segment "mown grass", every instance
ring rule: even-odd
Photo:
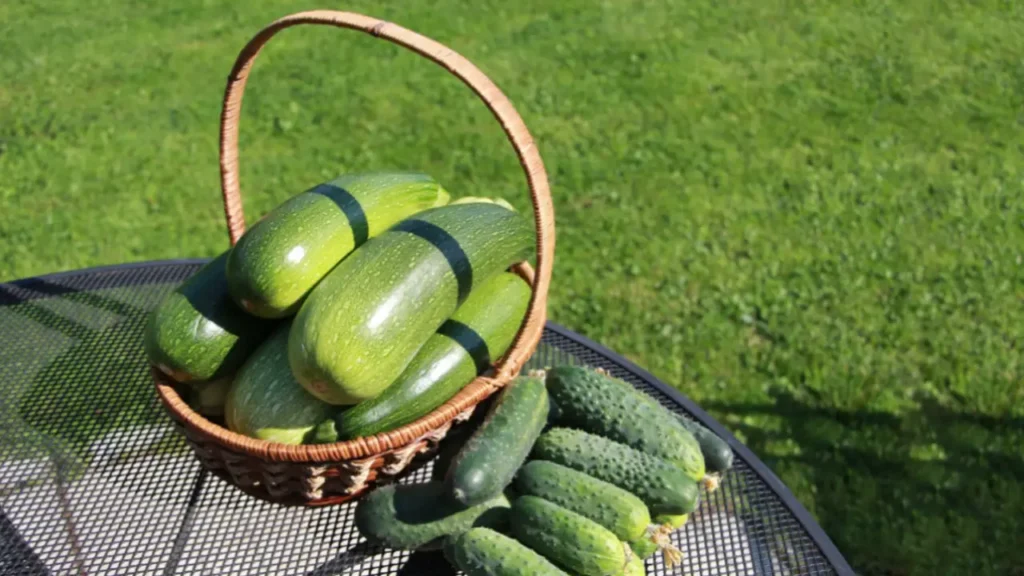
[[[1013,1],[585,1],[353,2],[343,7],[391,19],[443,41],[478,63],[514,100],[538,142],[552,179],[560,239],[550,316],[634,358],[708,408],[775,469],[863,574],[1004,574],[1024,571],[1024,430],[1024,135],[1024,6]],[[0,4],[0,279],[133,260],[215,255],[227,243],[218,203],[217,125],[223,82],[237,51],[262,24],[309,3],[194,1],[151,4],[14,1]],[[395,167],[425,169],[457,194],[500,195],[526,209],[522,176],[501,131],[468,90],[437,67],[370,38],[326,28],[287,31],[260,56],[246,97],[242,133],[242,183],[250,218],[303,189],[344,171]]]

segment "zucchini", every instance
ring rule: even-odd
[[[434,208],[404,221],[359,248],[332,270],[309,295],[295,319],[289,342],[290,365],[298,380],[313,394],[331,404],[350,405],[377,396],[402,373],[425,342],[436,332],[473,290],[513,264],[528,259],[534,252],[534,235],[530,222],[519,214],[490,203],[472,203]]]
[[[227,275],[229,290],[236,303],[253,315],[269,318],[280,318],[294,314],[309,291],[345,257],[369,238],[376,236],[404,218],[426,209],[448,203],[448,193],[426,174],[397,172],[393,173],[370,173],[346,175],[294,196],[267,214],[242,236],[227,261]]]
[[[236,432],[255,438],[287,444],[299,444],[315,439],[318,426],[333,416],[334,407],[319,400],[306,392],[296,381],[290,371],[287,360],[287,342],[290,323],[285,323],[279,327],[271,337],[257,349],[240,370],[227,396],[225,408],[225,418],[228,428]]]
[[[603,436],[677,465],[696,481],[701,481],[706,471],[700,446],[694,436],[680,424],[673,414],[648,396],[624,382],[583,367],[564,365],[548,370],[547,381],[553,402],[559,407],[560,425],[579,429]]]
[[[453,539],[445,547],[445,554],[456,568],[460,569],[468,576],[569,576],[542,556],[512,538],[485,527],[476,527]]]
[[[149,317],[144,332],[144,348],[149,362],[175,381],[185,383],[212,381],[231,377],[274,327],[274,323],[249,316],[236,306],[229,296],[225,276],[225,266],[229,252],[225,252],[205,265],[200,270],[162,300]]]
[[[399,378],[376,397],[362,402],[347,411],[338,423],[339,434],[346,439],[368,436],[391,430],[414,421],[443,404],[505,353],[522,323],[531,294],[530,286],[520,277],[511,273],[500,273],[471,292],[467,300],[458,309],[422,347]]]
[[[507,385],[493,404],[484,421],[464,446],[451,465],[446,481],[452,498],[464,505],[473,505],[491,498],[502,491],[511,483],[516,472],[525,460],[547,421],[550,405],[547,391],[543,379],[534,377],[518,377]]]
[[[445,488],[441,482],[427,482],[410,485],[389,485],[378,488],[359,501],[355,510],[355,524],[361,535],[372,543],[395,549],[407,550],[440,548],[446,537],[460,534],[476,526],[499,528],[506,526],[509,507],[508,500],[502,493],[478,505],[466,508],[445,498]]]
[[[689,513],[696,509],[699,498],[698,485],[679,468],[655,457],[602,437],[585,432],[566,428],[553,428],[540,436],[534,446],[533,457],[537,459],[548,460],[585,473],[629,491],[643,500],[652,514],[682,514]]]
[[[707,471],[714,473],[723,473],[732,467],[734,459],[734,454],[728,443],[711,431],[696,421],[677,414],[677,420],[698,440],[706,465]]]
[[[451,204],[461,204],[478,202],[493,203],[514,211],[515,209],[510,203],[502,198],[496,198],[480,197],[468,196],[457,199],[451,202]]]
[[[519,494],[540,497],[586,517],[611,531],[620,540],[628,542],[643,537],[652,521],[646,505],[634,495],[618,487],[580,472],[555,463],[541,460],[528,461],[520,470],[515,478],[515,488]]]
[[[190,406],[197,412],[207,417],[216,418],[223,417],[227,395],[233,382],[230,378],[224,378],[219,380],[191,385],[187,387],[187,400]]]
[[[510,516],[511,534],[522,543],[536,551],[570,573],[582,576],[604,576],[623,573],[627,563],[626,547],[612,532],[583,516],[541,498],[533,496],[521,496],[513,502]]]

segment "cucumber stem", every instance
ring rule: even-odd
[[[670,524],[666,523],[661,525],[656,524],[652,524],[647,527],[645,535],[649,540],[657,545],[661,551],[667,567],[671,568],[681,563],[683,556],[682,552],[671,543],[670,539],[670,535],[674,529]]]
[[[720,474],[716,473],[707,473],[702,480],[703,485],[707,490],[709,492],[713,492],[718,489],[721,481]]]

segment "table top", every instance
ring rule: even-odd
[[[351,504],[313,509],[281,506],[254,499],[202,470],[158,404],[142,348],[141,333],[148,313],[166,293],[199,268],[201,260],[153,262],[83,270],[0,284],[0,574],[290,574],[431,575],[454,574],[440,554],[385,551],[366,544],[354,529]],[[659,555],[647,561],[647,574],[725,575],[845,575],[854,573],[826,535],[776,476],[732,435],[687,398],[622,357],[551,322],[532,362],[535,367],[564,363],[580,363],[606,369],[648,393],[673,410],[696,419],[730,442],[737,460],[716,492],[704,495],[699,509],[672,539],[685,556],[682,566],[668,570]],[[433,463],[427,462],[401,481],[414,482],[431,477]]]

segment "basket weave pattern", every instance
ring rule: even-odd
[[[239,180],[238,157],[238,123],[244,91],[251,67],[261,48],[279,31],[299,24],[325,25],[360,31],[404,47],[440,65],[460,79],[478,95],[504,129],[524,171],[533,203],[537,237],[537,269],[524,262],[513,269],[531,284],[533,291],[527,314],[508,352],[483,376],[476,379],[438,409],[414,422],[386,433],[333,444],[291,446],[250,438],[230,431],[193,411],[176,391],[174,383],[154,368],[152,372],[160,400],[204,468],[254,496],[277,502],[315,506],[340,503],[359,495],[376,481],[397,475],[434,450],[453,425],[468,419],[477,405],[515,377],[539,344],[546,318],[546,304],[554,251],[554,215],[545,168],[526,126],[508,99],[478,68],[454,51],[430,39],[396,25],[359,14],[331,11],[317,11],[292,14],[276,21],[259,32],[240,52],[228,80],[221,117],[220,167],[224,208],[231,244],[235,244],[245,231]]]

